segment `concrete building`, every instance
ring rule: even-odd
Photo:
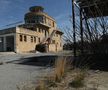
[[[55,20],[43,11],[44,9],[43,7],[39,6],[34,6],[30,8],[28,13],[26,13],[24,18],[25,22],[25,24],[19,25],[17,27],[13,27],[2,30],[0,30],[0,51],[12,51],[17,53],[26,52],[31,52],[35,51],[36,45],[40,43],[45,42],[45,41],[49,36],[51,37],[51,41],[49,45],[48,46],[48,51],[54,51],[52,52],[61,51],[63,49],[62,40],[62,34],[63,34],[59,29],[58,31],[57,26]],[[56,31],[54,34],[53,31],[56,30]]]

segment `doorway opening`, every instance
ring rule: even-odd
[[[14,36],[7,36],[6,39],[6,51],[14,51]]]

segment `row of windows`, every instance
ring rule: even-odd
[[[36,43],[37,39],[38,39],[39,44],[40,42],[40,38],[39,38],[33,36],[29,37],[31,38],[31,43],[34,43],[32,42]],[[27,36],[25,35],[20,35],[20,38],[19,38],[22,43],[24,41],[27,42]],[[51,44],[55,44],[55,40],[50,41],[53,43]],[[60,48],[62,46],[61,42],[60,44]],[[58,44],[58,43],[57,42],[57,44]]]
[[[19,40],[22,42],[23,41],[27,42],[27,36],[25,35],[20,35]],[[31,36],[31,42],[32,42],[36,43],[37,37]],[[38,42],[40,42],[40,38],[38,38]]]
[[[44,23],[49,25],[50,26],[55,27],[55,22],[52,20],[44,16],[37,16],[39,15],[36,16],[31,19],[26,19],[26,23]]]
[[[49,34],[49,32],[45,30],[40,28],[36,28],[35,30],[36,32],[45,33]],[[34,28],[29,28],[30,30],[34,30]]]
[[[23,39],[26,43],[27,39],[27,36],[23,35],[20,35],[20,41],[23,41]]]

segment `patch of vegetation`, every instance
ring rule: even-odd
[[[44,80],[43,80],[39,82],[39,85],[34,89],[37,90],[49,90],[49,89],[46,84]]]
[[[46,77],[45,80],[44,80],[40,83],[39,84],[36,88],[36,90],[50,90],[47,88],[53,87],[57,87],[57,83],[59,82],[59,84],[64,77],[70,66],[70,62],[67,61],[66,58],[61,57],[63,58],[58,58],[55,62],[54,69],[54,73],[53,74]]]
[[[70,67],[72,62],[68,60],[67,59],[67,58],[62,57],[60,58],[59,58],[55,61],[55,65],[53,77],[55,82],[60,82],[62,79],[62,77],[63,79],[66,74],[68,70],[69,72]]]
[[[79,72],[72,81],[72,82],[69,83],[69,86],[75,88],[85,87],[84,86],[85,73],[83,72]]]

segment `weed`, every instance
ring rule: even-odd
[[[59,58],[55,61],[55,65],[54,76],[54,81],[56,82],[60,82],[62,78],[63,78],[66,73],[67,69],[68,70],[70,66],[70,63],[66,60],[68,59],[61,57],[63,58]]]
[[[72,81],[72,82],[69,83],[69,85],[70,87],[79,88],[84,86],[85,73],[84,71],[79,71],[75,77]]]

